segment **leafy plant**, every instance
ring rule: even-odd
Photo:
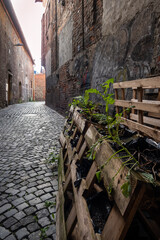
[[[56,203],[54,202],[47,201],[46,200],[45,205],[47,208],[50,207],[52,208],[55,207]]]
[[[51,152],[49,155],[48,159],[48,163],[56,163],[54,162],[58,161],[59,155],[54,153],[55,152]]]
[[[43,240],[47,237],[46,232],[47,231],[49,227],[45,227],[40,229],[41,233],[40,236],[40,240]]]

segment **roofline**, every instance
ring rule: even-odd
[[[0,1],[6,12],[8,16],[10,21],[14,28],[17,34],[21,40],[23,44],[24,49],[25,49],[29,56],[33,64],[34,64],[34,60],[33,59],[30,51],[26,41],[22,30],[19,22],[16,15],[12,4],[10,0],[0,0]]]

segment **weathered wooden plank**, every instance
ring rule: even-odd
[[[106,188],[111,184],[112,184],[113,192],[113,197],[122,215],[124,215],[126,211],[131,198],[133,193],[136,186],[136,180],[134,183],[132,187],[132,191],[130,197],[126,198],[125,198],[123,194],[122,195],[121,187],[124,182],[126,182],[126,176],[128,172],[128,168],[122,168],[122,163],[120,159],[119,159],[117,155],[111,158],[111,157],[114,153],[113,149],[111,147],[108,143],[107,141],[103,141],[103,143],[97,146],[96,149],[96,155],[95,160],[98,166],[101,167],[106,161],[106,164],[102,170],[102,174],[104,182],[104,184]],[[114,181],[111,180],[114,178]]]
[[[135,214],[136,213],[142,199],[144,195],[145,190],[145,186],[144,184],[140,184],[142,185],[136,189],[132,197],[132,201],[128,210],[129,210],[125,216],[122,216],[119,210],[115,204],[111,211],[111,212],[108,218],[102,233],[101,239],[104,240],[111,240],[109,239],[116,240],[124,240],[127,232],[129,228]]]
[[[57,195],[56,204],[56,239],[59,240],[67,240],[66,229],[65,225],[64,210],[64,196],[62,184],[64,180],[64,176],[63,161],[62,148],[60,151],[60,156],[58,170],[58,186],[59,190]]]
[[[113,88],[115,89],[124,88],[136,88],[140,87],[145,88],[160,88],[160,78],[159,76],[157,77],[142,79],[134,80],[130,81],[118,82],[113,84]]]
[[[64,148],[66,141],[65,136],[64,138],[63,132],[61,132],[60,137],[60,143],[62,147],[63,148]]]
[[[79,108],[76,108],[73,114],[73,119],[78,128],[81,133],[84,131],[86,124],[86,119],[83,119],[82,117],[77,110],[79,110]]]
[[[122,118],[122,123],[130,128],[130,129],[139,131],[150,137],[154,139],[154,140],[159,142],[160,140],[160,130],[155,129],[144,125],[138,123],[124,118]]]
[[[68,175],[65,181],[63,188],[64,194],[66,190],[71,182],[71,174],[68,174]]]
[[[101,136],[93,125],[90,125],[90,126],[87,131],[85,135],[85,140],[86,138],[87,143],[89,146],[90,147],[95,143],[96,143]]]
[[[138,87],[137,90],[137,96],[138,102],[142,102],[143,92],[143,91],[142,87]],[[138,122],[141,124],[143,124],[143,111],[139,110],[138,111]]]
[[[119,100],[115,100],[115,105],[118,106],[125,107],[129,107],[127,108],[134,106],[134,109],[145,111],[149,112],[160,113],[160,102],[157,104],[148,103],[144,102],[140,102],[132,101],[133,100],[129,101]]]
[[[83,178],[78,192],[74,185],[74,183],[76,179],[76,166],[74,161],[73,160],[71,167],[72,184],[74,193],[77,216],[78,224],[78,229],[80,237],[80,240],[86,239],[87,240],[97,240],[92,224],[86,201],[82,195],[84,191],[87,188],[86,183],[86,182]]]
[[[87,146],[87,144],[85,140],[78,154],[79,161],[80,160],[81,160],[86,150]]]
[[[66,228],[67,236],[68,238],[74,229],[77,221],[76,211],[75,202],[72,207],[71,211],[67,219],[66,224]]]
[[[93,181],[94,180],[97,169],[97,166],[95,160],[92,165],[86,178],[86,184],[88,188],[89,188]]]
[[[84,138],[83,134],[82,136],[81,134],[77,144],[76,149],[76,150],[78,153],[82,145]]]
[[[144,124],[148,124],[153,126],[160,127],[160,119],[151,118],[149,117],[143,116],[143,122]],[[138,121],[138,115],[137,114],[133,114],[131,113],[130,115],[130,119],[136,121]]]

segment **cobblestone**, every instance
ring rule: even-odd
[[[53,240],[55,237],[55,225],[54,221],[49,220],[50,216],[49,217],[50,207],[48,210],[45,205],[45,201],[55,196],[58,184],[56,174],[52,174],[51,169],[47,166],[46,161],[51,151],[56,148],[55,153],[59,153],[59,136],[64,122],[64,118],[54,111],[46,106],[41,102],[36,102],[34,103],[30,103],[16,104],[0,110],[0,183],[0,239],[11,240],[27,240],[35,240],[40,239],[40,228],[48,226],[47,236]]]

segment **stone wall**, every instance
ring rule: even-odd
[[[117,81],[124,81],[158,75],[160,74],[160,6],[158,0],[144,0],[140,1],[136,0],[121,0],[117,2],[116,0],[95,0],[55,1],[51,0],[52,4],[54,4],[55,8],[52,21],[53,25],[52,39],[50,45],[53,52],[52,56],[51,65],[52,72],[47,79],[47,93],[46,104],[63,113],[66,111],[68,104],[75,95],[83,94],[84,90],[90,87],[97,88],[103,82],[112,77]]]
[[[23,101],[29,101],[32,97],[32,92],[33,70],[33,64],[31,59],[27,52],[23,46],[14,46],[17,44],[22,42],[11,20],[3,6],[1,1],[0,3],[0,107],[4,107],[10,104],[17,103]]]

